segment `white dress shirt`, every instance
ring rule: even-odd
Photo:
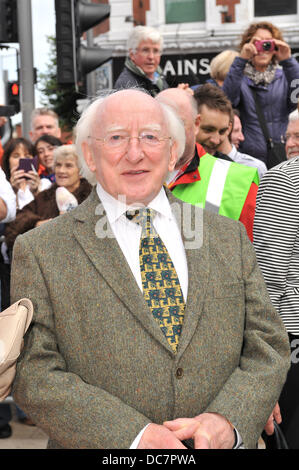
[[[0,198],[5,202],[7,209],[7,214],[5,218],[0,221],[2,223],[6,223],[10,222],[15,218],[16,214],[16,196],[10,184],[7,180],[4,172],[0,167]]]
[[[139,245],[141,233],[141,226],[127,219],[125,212],[130,208],[121,200],[117,200],[106,192],[98,182],[97,185],[97,193],[102,203],[112,230],[115,237],[125,257],[137,283],[142,292],[142,285],[139,260]],[[178,276],[185,302],[187,298],[188,288],[188,272],[186,256],[184,247],[180,232],[175,218],[173,214],[167,197],[163,188],[148,206],[156,211],[156,216],[154,217],[153,224],[157,232],[163,241],[167,249],[175,267]]]

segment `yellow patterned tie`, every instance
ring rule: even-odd
[[[168,252],[163,242],[157,233],[152,223],[154,215],[154,210],[143,208],[136,211],[128,211],[126,215],[128,219],[133,221],[142,227],[139,251],[139,257],[144,297],[150,308],[154,317],[168,341],[174,353],[176,353],[178,345],[184,318],[185,304],[177,274],[175,268]]]

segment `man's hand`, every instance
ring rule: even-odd
[[[194,440],[194,448],[199,449],[229,449],[233,448],[235,441],[235,435],[233,427],[226,418],[216,413],[204,413],[193,418],[180,418],[172,421],[168,421],[163,423],[166,427],[174,433],[177,438],[181,440],[192,439]]]
[[[282,421],[282,416],[281,418],[280,408],[278,403],[277,402],[269,418],[268,419],[264,429],[267,435],[272,435],[274,432],[274,419],[279,425]]]
[[[177,88],[181,89],[187,92],[188,93],[193,96],[194,94],[194,92],[192,88],[191,89],[188,83],[181,83],[179,84],[178,84]]]
[[[176,435],[164,426],[152,423],[148,425],[141,438],[139,444],[137,448],[140,449],[187,449],[176,436]]]

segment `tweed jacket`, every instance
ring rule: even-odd
[[[49,448],[128,448],[142,428],[150,422],[160,423],[179,417],[192,417],[206,411],[217,412],[227,417],[240,432],[246,447],[254,448],[284,384],[290,361],[288,338],[281,321],[271,303],[256,261],[254,250],[241,223],[192,207],[192,221],[200,221],[196,228],[202,235],[202,243],[196,248],[187,242],[191,235],[185,228],[183,216],[179,221],[186,250],[189,279],[188,295],[184,322],[177,353],[174,354],[149,309],[116,240],[106,234],[108,224],[95,190],[78,208],[32,231],[18,237],[15,244],[12,268],[12,300],[28,296],[34,304],[34,316],[31,328],[25,338],[25,347],[19,360],[14,388],[14,401],[50,436]],[[182,213],[183,204],[167,191],[169,201]]]

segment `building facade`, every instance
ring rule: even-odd
[[[241,35],[248,25],[253,22],[266,20],[272,22],[283,31],[284,39],[291,46],[293,55],[299,59],[299,0],[125,0],[110,0],[111,12],[109,23],[109,31],[94,37],[95,45],[113,49],[113,59],[96,71],[97,89],[112,87],[123,66],[126,54],[126,42],[128,35],[133,27],[139,24],[151,26],[160,30],[164,38],[164,46],[161,64],[163,72],[171,86],[175,86],[180,82],[187,82],[191,85],[204,82],[209,76],[209,63],[214,56],[225,49],[237,49]]]

